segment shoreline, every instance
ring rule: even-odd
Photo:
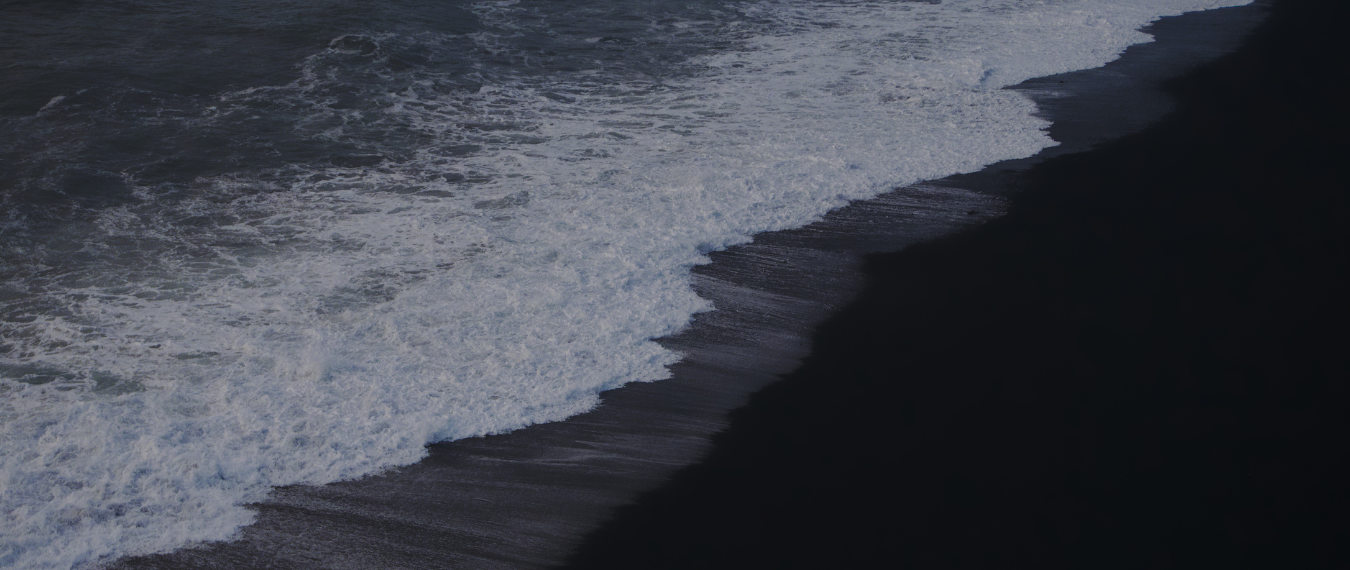
[[[750,395],[794,370],[810,350],[815,327],[863,290],[862,256],[901,249],[997,218],[1004,212],[1011,191],[1003,180],[1045,159],[1041,156],[993,165],[980,172],[905,188],[844,208],[805,228],[757,235],[753,243],[710,254],[714,263],[693,268],[695,291],[716,303],[718,311],[699,314],[685,331],[658,342],[687,356],[672,368],[673,378],[606,392],[598,409],[560,422],[534,426],[506,434],[431,445],[429,457],[413,465],[357,480],[315,487],[299,486],[276,489],[257,509],[259,518],[234,541],[115,561],[113,568],[229,568],[362,566],[369,567],[544,567],[559,564],[581,539],[610,518],[616,508],[665,483],[672,474],[708,454],[711,437],[729,426],[728,413],[750,401]],[[1022,85],[1056,121],[1050,133],[1064,143],[1041,154],[1062,153],[1091,144],[1098,133],[1130,131],[1166,109],[1135,95],[1202,58],[1233,48],[1243,35],[1213,21],[1231,16],[1228,10],[1246,11],[1249,25],[1259,18],[1251,6],[1168,17],[1152,25],[1157,41],[1135,46],[1106,67],[1028,81]],[[1111,126],[1088,121],[1076,128],[1060,120],[1102,115],[1088,101],[1055,93],[1079,89],[1089,96],[1142,103],[1138,112]],[[1060,78],[1078,78],[1061,88]],[[1131,84],[1142,91],[1120,91]]]
[[[1140,132],[1080,154],[1063,154],[1024,169],[1000,169],[948,181],[1013,189],[1010,214],[973,230],[867,259],[868,286],[855,302],[822,325],[803,367],[754,395],[717,437],[710,456],[620,511],[574,553],[565,568],[784,568],[869,567],[884,559],[896,567],[1340,568],[1345,566],[1350,452],[1335,433],[1346,433],[1346,321],[1350,316],[1350,242],[1345,238],[1350,206],[1332,150],[1347,121],[1342,102],[1318,80],[1336,24],[1312,2],[1276,1],[1270,17],[1240,49],[1165,84],[1178,110]]]

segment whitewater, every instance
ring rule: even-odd
[[[1026,79],[1103,65],[1149,37],[1138,29],[1161,16],[1249,3],[1245,0],[842,2],[558,3],[510,1],[456,4],[463,21],[400,19],[386,27],[346,23],[284,66],[288,80],[206,93],[164,95],[128,87],[84,86],[51,93],[2,119],[0,261],[0,568],[75,568],[232,537],[254,517],[246,507],[278,486],[353,479],[420,460],[428,443],[501,433],[590,411],[604,390],[665,378],[679,356],[652,341],[680,330],[697,312],[716,310],[691,290],[689,270],[713,251],[751,241],[756,233],[804,226],[835,208],[903,186],[1034,154],[1054,144],[1030,99],[1006,88]],[[89,133],[110,128],[153,129],[162,142],[103,160]],[[189,165],[203,137],[235,150],[205,168]],[[13,66],[40,61],[45,45],[14,50]],[[65,187],[58,198],[38,199],[49,187]]]

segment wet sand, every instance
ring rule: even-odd
[[[949,184],[1012,190],[1009,215],[958,235],[866,259],[867,288],[855,302],[819,328],[803,366],[738,409],[708,458],[626,508],[585,541],[568,568],[1008,568],[1345,568],[1350,457],[1343,438],[1350,362],[1345,324],[1350,313],[1350,196],[1334,149],[1347,127],[1344,100],[1323,81],[1338,23],[1315,2],[1275,2],[1272,17],[1241,50],[1165,86],[1178,102],[1175,113],[1144,131],[1085,153],[1058,156],[1025,170],[950,179]],[[1062,128],[1096,132],[1091,120],[1109,120],[1113,101],[1108,97]]]

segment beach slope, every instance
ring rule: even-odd
[[[805,365],[737,410],[708,458],[621,511],[572,556],[569,568],[863,568],[886,559],[892,567],[1344,568],[1348,469],[1344,407],[1350,366],[1346,339],[1350,202],[1334,143],[1346,133],[1344,98],[1325,83],[1340,24],[1325,2],[1277,1],[1264,25],[1236,52],[1166,85],[1177,106],[1164,122],[1086,153],[1062,155],[996,178],[1012,195],[1009,215],[958,235],[866,259],[867,287],[856,302],[819,328]]]

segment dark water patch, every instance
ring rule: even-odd
[[[385,161],[386,157],[376,154],[368,154],[366,155],[343,155],[330,157],[329,160],[333,165],[346,168],[355,168],[375,166]]]
[[[528,191],[522,191],[498,199],[477,201],[472,205],[477,209],[508,209],[522,207],[529,203],[530,196]]]
[[[12,379],[30,385],[43,385],[58,381],[67,382],[73,382],[78,378],[75,374],[55,368],[36,365],[13,365],[0,363],[0,377]]]
[[[69,199],[74,201],[79,207],[96,208],[125,204],[136,200],[131,189],[122,177],[114,173],[80,169],[64,173],[57,181],[56,187],[42,193],[46,200],[33,196],[39,200],[54,203]]]
[[[335,51],[355,53],[364,56],[375,56],[379,48],[379,44],[371,38],[360,36],[347,36],[345,35],[331,41],[328,48]]]
[[[94,372],[91,377],[94,382],[93,393],[105,396],[116,396],[141,391],[145,389],[141,383],[133,379],[124,378],[107,372]]]
[[[452,145],[440,148],[444,156],[465,156],[479,152],[484,148],[480,145],[468,144],[462,144],[458,145]]]

